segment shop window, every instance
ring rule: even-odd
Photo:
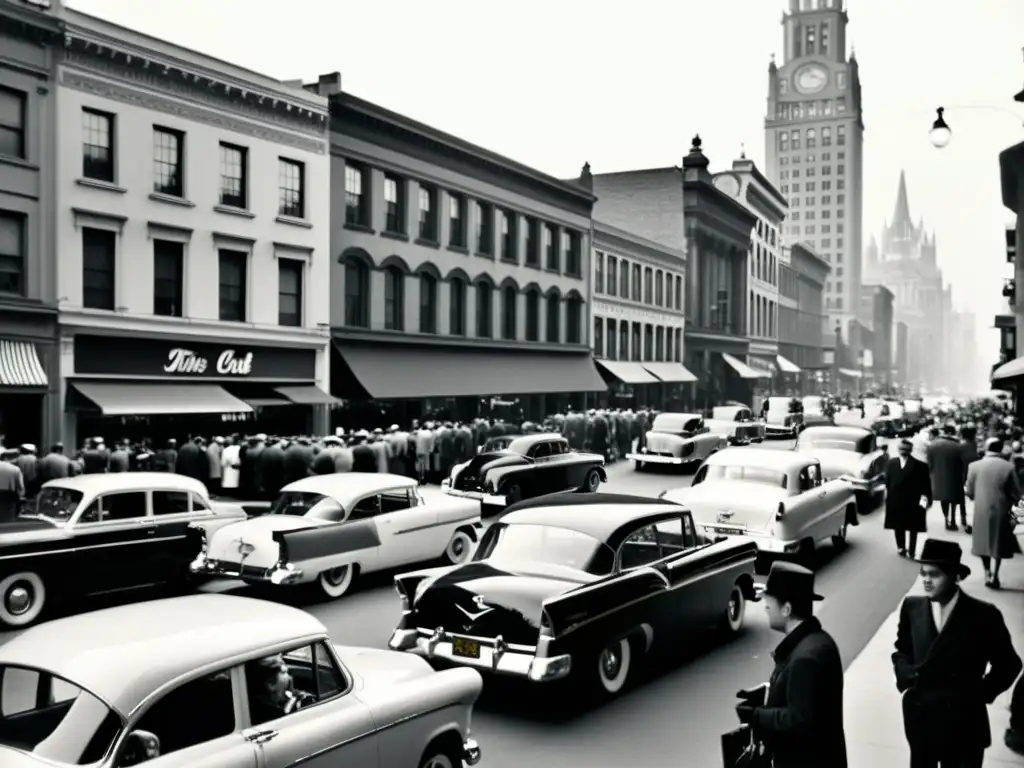
[[[539,341],[540,311],[540,292],[536,289],[529,289],[525,296],[525,337],[527,341]]]
[[[607,331],[605,343],[606,347],[605,352],[605,356],[610,360],[617,360],[617,352],[616,348],[617,342],[617,334],[616,321],[612,319],[607,319]]]
[[[618,351],[619,355],[619,359],[626,360],[630,360],[629,349],[629,321],[621,321],[619,324],[619,347]]]
[[[459,336],[465,336],[466,332],[466,282],[460,279],[454,278],[449,281],[449,334]]]

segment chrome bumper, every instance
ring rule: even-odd
[[[680,457],[670,457],[653,454],[637,453],[628,453],[625,458],[628,460],[637,461],[643,463],[680,465],[693,460]]]
[[[479,501],[483,504],[498,506],[507,506],[507,501],[505,495],[494,495],[476,491],[465,491],[452,488],[450,480],[443,480],[441,486],[442,491],[448,495],[465,498],[473,499]]]
[[[247,582],[259,582],[277,585],[284,585],[296,583],[303,577],[303,571],[290,564],[280,564],[271,568],[262,568],[247,566],[242,563],[234,563],[209,559],[205,554],[199,554],[190,565],[190,570],[193,574],[215,578],[230,578],[243,580]]]
[[[720,536],[740,536],[748,538],[755,543],[759,552],[782,555],[792,555],[799,551],[801,544],[801,540],[782,540],[766,534],[753,531],[737,526],[731,526],[697,523],[711,539]]]
[[[396,629],[388,644],[390,650],[411,652],[429,659],[435,659],[492,673],[528,679],[534,682],[549,682],[567,677],[571,670],[571,657],[567,655],[548,657],[536,657],[534,647],[505,643],[502,638],[487,638],[458,635],[478,643],[480,647],[480,658],[468,658],[455,655],[453,651],[453,635],[442,630]]]
[[[468,738],[463,742],[462,755],[462,760],[465,765],[470,766],[475,766],[481,761],[481,750],[475,739]]]

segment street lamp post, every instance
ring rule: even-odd
[[[936,112],[937,116],[929,132],[929,139],[936,148],[941,149],[947,146],[952,138],[952,130],[946,121],[944,115],[947,110],[946,107],[937,107]],[[1011,109],[992,105],[963,105],[948,108],[955,111],[980,110],[992,111],[1012,116],[1024,128],[1024,121],[1019,114]]]

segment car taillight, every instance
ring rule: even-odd
[[[546,611],[542,611],[540,625],[540,637],[553,637],[554,635],[550,618]]]
[[[780,502],[777,509],[775,516],[775,520],[782,520],[785,514],[785,510],[784,503]]]
[[[410,610],[410,602],[409,597],[402,585],[396,580],[394,584],[396,592],[399,597],[401,611],[406,612]]]

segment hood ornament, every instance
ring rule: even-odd
[[[722,523],[726,522],[733,517],[734,513],[728,510],[722,510],[717,513],[717,522]]]
[[[240,569],[245,560],[245,559],[255,551],[255,546],[241,538],[239,538],[233,541],[237,546],[237,550],[241,557],[239,563]]]

